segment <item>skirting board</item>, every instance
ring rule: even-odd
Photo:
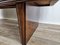
[[[38,20],[27,19],[30,21],[41,23],[48,24],[60,25],[60,23],[58,22],[50,22]],[[17,18],[13,19],[15,18],[0,18],[0,19],[4,19],[13,20],[17,21]]]

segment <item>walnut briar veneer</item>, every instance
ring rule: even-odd
[[[0,9],[11,8],[16,8],[17,15],[18,21],[19,29],[21,40],[22,45],[26,45],[26,44],[32,35],[35,30],[35,29],[38,25],[38,24],[35,25],[34,23],[34,26],[32,25],[27,25],[30,23],[25,19],[27,19],[26,14],[26,4],[34,6],[49,6],[57,2],[59,0],[1,0],[0,3]],[[30,27],[34,27],[35,27],[34,29]]]

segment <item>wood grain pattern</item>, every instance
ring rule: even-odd
[[[7,0],[9,1],[5,0],[7,1],[0,1],[0,6],[1,10],[3,8],[16,8],[16,4],[23,2],[25,2],[29,5],[36,6],[48,6],[53,5],[59,0],[26,0],[28,1],[24,0],[16,0],[18,1],[14,0],[9,0],[11,1]]]
[[[26,2],[30,5],[35,6],[48,6],[53,5],[59,0],[29,0],[29,2]]]
[[[26,28],[26,43],[27,43],[33,34],[37,28],[39,23],[30,21],[27,21]]]
[[[22,40],[22,44],[25,45],[26,45],[26,44],[29,40],[36,29],[38,25],[38,23],[35,23],[31,22],[33,23],[26,21],[26,15],[25,17],[26,13],[25,15],[26,10],[24,13],[24,7],[23,6],[25,5],[22,5],[23,3],[17,6],[17,13],[18,17],[19,27],[20,28],[21,25],[21,29],[20,30],[19,28],[20,32],[21,36],[20,34]],[[21,5],[21,6],[20,7],[20,5]]]
[[[41,5],[45,5],[50,4],[50,0],[30,0],[28,3],[28,4],[33,5],[38,5],[36,6]]]
[[[26,4],[24,3],[18,3],[20,4],[16,5],[17,13],[18,20],[19,30],[21,38],[22,45],[26,45]],[[21,30],[20,28],[21,26]]]

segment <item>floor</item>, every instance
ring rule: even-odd
[[[41,24],[43,23],[39,24],[39,26],[38,27],[29,41],[27,45],[60,45],[60,25],[56,25],[46,24]],[[20,41],[18,28],[17,21],[9,20],[5,19],[1,19],[0,22],[0,45],[21,45]]]
[[[12,20],[6,20],[6,19],[2,19],[0,20],[0,45],[13,45],[13,44],[16,45],[18,43],[18,45],[20,45],[18,42],[21,40],[19,39],[18,26],[17,26],[17,23],[15,21],[12,21]],[[14,42],[12,43],[12,42]],[[16,42],[16,44],[15,43]]]
[[[16,41],[19,42],[19,43],[22,42],[20,41],[20,34],[19,34],[18,24],[17,21],[14,21],[14,20],[0,19],[0,35],[2,39],[3,37],[6,38],[4,40],[6,39],[9,42],[7,39],[7,38],[11,40],[15,40],[15,41],[13,41],[14,43]],[[31,22],[31,21],[27,21],[27,31],[26,32],[28,32],[26,33],[28,39],[27,39],[27,42],[35,30],[35,28],[37,28],[37,23],[34,22]],[[0,45],[2,45],[2,43]],[[4,43],[3,44],[4,45]],[[11,41],[12,42],[12,41]]]

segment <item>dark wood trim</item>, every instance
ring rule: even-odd
[[[15,8],[16,6],[16,4],[20,3],[25,2],[29,5],[34,6],[50,6],[55,4],[58,0],[8,0],[10,1],[7,0],[5,1],[0,1],[0,9],[9,8]]]
[[[26,45],[26,4],[22,2],[22,3],[17,4],[16,6],[17,12],[18,22],[20,35],[21,37],[22,45]],[[20,28],[21,28],[21,29],[20,30]]]

